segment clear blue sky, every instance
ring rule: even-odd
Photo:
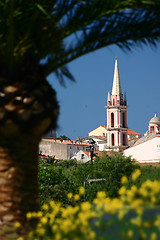
[[[114,67],[115,57],[117,57],[119,69],[122,92],[126,91],[128,106],[128,127],[142,134],[144,134],[148,129],[148,122],[155,115],[155,111],[160,118],[160,46],[153,50],[150,46],[145,46],[126,53],[114,45],[94,52],[80,58],[74,61],[68,65],[76,80],[76,84],[66,80],[66,88],[62,87],[56,79],[55,75],[50,75],[49,80],[52,86],[57,92],[57,96],[60,106],[60,114],[58,122],[57,136],[65,135],[74,140],[80,137],[86,137],[90,131],[101,125],[105,125],[107,120],[106,115],[106,108],[108,91],[111,92],[112,86]]]

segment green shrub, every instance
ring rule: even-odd
[[[80,186],[85,186],[86,194],[85,192],[84,200],[91,201],[95,198],[97,191],[106,191],[109,197],[117,197],[117,192],[121,185],[120,180],[123,175],[129,176],[134,170],[137,166],[129,157],[125,157],[120,153],[113,154],[109,156],[104,152],[103,156],[95,159],[94,164],[88,163],[79,163],[74,160],[68,160],[56,162],[54,161],[50,164],[51,160],[40,161],[39,168],[39,184],[40,198],[41,204],[48,201],[52,199],[56,201],[61,201],[64,205],[71,204],[66,197],[67,193],[71,192],[73,193],[77,193]],[[102,181],[97,181],[102,178]]]

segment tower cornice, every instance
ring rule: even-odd
[[[105,108],[112,109],[120,109],[118,110],[122,109],[126,109],[130,106],[117,105],[113,105],[115,106],[109,105],[111,106],[105,106]]]

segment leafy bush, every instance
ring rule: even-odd
[[[137,186],[138,187],[139,187],[143,184],[142,183],[148,180],[154,181],[155,180],[160,180],[160,167],[156,167],[151,165],[147,165],[145,166],[139,167],[139,168],[141,171],[141,176],[138,178],[137,178],[135,182],[132,181],[132,177],[130,176],[128,180],[127,187],[130,188],[133,184]]]
[[[40,198],[41,204],[50,200],[61,201],[65,205],[70,203],[66,197],[68,192],[77,193],[80,186],[85,186],[86,192],[84,196],[85,200],[91,201],[95,198],[97,191],[103,190],[107,192],[108,196],[113,197],[117,197],[117,192],[121,185],[120,180],[124,174],[129,177],[134,170],[137,166],[129,157],[125,157],[120,153],[113,154],[109,156],[104,153],[102,157],[95,159],[94,164],[88,163],[78,163],[74,160],[70,160],[55,162],[55,161],[51,164],[49,164],[50,160],[41,161],[39,165],[39,184]]]
[[[66,187],[67,183],[67,180],[63,174],[62,169],[63,168],[53,167],[47,163],[41,162],[39,165],[39,171],[38,175],[39,179],[39,190],[40,200],[41,204],[42,204],[47,201],[54,200],[63,201],[63,199],[65,199],[67,195]]]

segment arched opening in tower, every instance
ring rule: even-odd
[[[114,134],[111,135],[111,140],[112,146],[116,145],[114,143]]]
[[[111,127],[114,127],[114,113],[111,113]]]
[[[123,111],[122,116],[122,127],[126,128],[124,127],[126,127],[125,114]]]
[[[123,146],[125,146],[126,140],[125,142],[126,138],[124,133],[123,136]]]

